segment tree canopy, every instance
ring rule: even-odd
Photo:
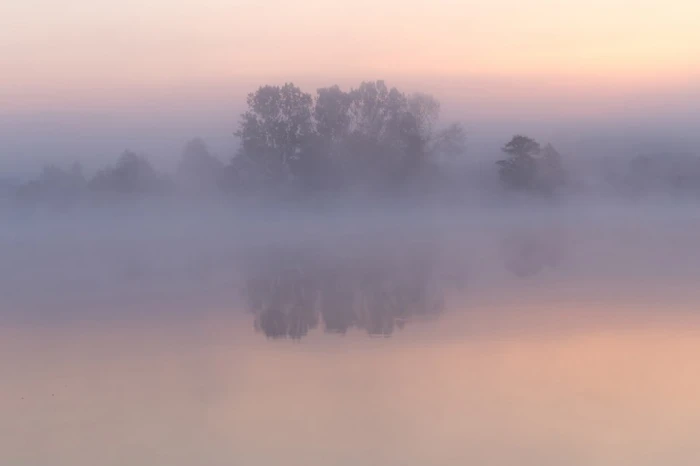
[[[367,187],[396,186],[420,176],[438,152],[457,152],[463,149],[464,133],[458,125],[453,125],[445,131],[436,131],[440,105],[434,97],[424,94],[405,94],[381,81],[364,82],[347,92],[336,86],[318,89],[314,97],[290,83],[280,86],[263,86],[247,97],[247,111],[242,114],[236,134],[241,138],[241,148],[237,156],[239,166],[253,172],[258,179],[275,184],[296,184],[304,188],[312,188],[325,185],[320,180],[332,180],[334,187],[360,185]]]
[[[496,162],[502,183],[510,189],[521,191],[529,191],[550,195],[563,184],[566,175],[561,160],[561,156],[551,144],[547,144],[543,149],[538,142],[531,138],[521,135],[515,135],[502,149],[502,153],[506,154],[506,158]]]

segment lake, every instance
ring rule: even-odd
[[[700,321],[697,279],[700,268],[700,221],[693,210],[595,209],[578,212],[489,213],[470,216],[446,212],[385,218],[381,215],[336,218],[316,215],[240,221],[240,217],[123,214],[122,219],[40,214],[16,220],[3,234],[2,294],[4,301],[0,331],[0,464],[44,466],[143,465],[343,465],[695,465],[700,464]]]

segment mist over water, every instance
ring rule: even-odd
[[[134,317],[127,309],[141,299],[154,301],[153,314],[167,318],[157,301],[201,302],[185,314],[195,319],[210,306],[246,313],[259,331],[273,337],[301,338],[316,330],[343,334],[357,327],[373,335],[389,335],[412,320],[440,316],[457,303],[506,302],[559,299],[564,307],[611,298],[629,300],[631,306],[655,300],[690,304],[695,297],[694,279],[700,268],[699,236],[700,216],[691,203],[662,201],[641,203],[599,202],[559,205],[535,203],[495,207],[419,205],[381,203],[318,207],[303,205],[249,207],[207,203],[183,204],[155,201],[122,206],[49,211],[15,208],[5,210],[7,222],[0,235],[4,252],[0,270],[4,318],[32,324],[55,321],[68,325],[75,319],[119,319],[121,314],[107,310],[114,302],[123,307],[125,320]]]
[[[700,326],[696,280],[700,269],[700,217],[691,202],[528,202],[486,206],[378,201],[335,204],[241,205],[155,200],[59,210],[8,206],[2,231],[0,365],[5,375],[1,380],[0,457],[9,464],[37,465],[140,464],[453,464],[467,462],[505,465],[616,464],[695,464],[699,458],[694,443],[700,425],[695,354]]]
[[[695,440],[700,433],[699,366],[691,355],[697,352],[700,257],[700,157],[675,145],[637,142],[631,150],[582,142],[577,153],[560,152],[552,143],[500,128],[508,136],[496,144],[471,136],[461,123],[439,121],[441,104],[430,94],[402,92],[378,80],[345,90],[333,85],[308,93],[294,85],[262,86],[249,95],[234,134],[240,143],[229,157],[214,152],[203,138],[191,139],[167,168],[139,151],[126,150],[113,162],[85,168],[79,159],[49,165],[31,178],[9,173],[0,180],[0,399],[0,463],[24,465],[324,465],[515,464],[533,465],[695,465],[700,458]]]

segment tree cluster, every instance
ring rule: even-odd
[[[23,186],[19,191],[20,197],[27,199],[76,197],[87,192],[117,195],[140,195],[178,191],[194,194],[221,193],[286,195],[290,193],[359,190],[374,192],[437,184],[438,160],[442,157],[457,156],[465,152],[465,133],[458,123],[438,128],[440,104],[433,96],[420,93],[406,94],[380,81],[371,81],[347,91],[335,86],[318,89],[313,96],[290,83],[279,86],[263,86],[247,96],[247,106],[234,133],[240,140],[240,148],[227,164],[213,156],[202,139],[192,140],[186,145],[174,177],[159,174],[144,156],[128,151],[122,154],[115,165],[100,171],[88,180],[77,165],[69,171],[53,166],[47,167],[39,178]]]
[[[279,188],[292,186],[307,190],[348,188],[383,189],[405,185],[434,174],[435,162],[440,155],[464,153],[465,134],[461,127],[456,124],[437,130],[440,103],[430,95],[416,93],[408,95],[379,81],[365,82],[347,92],[336,86],[318,89],[314,96],[289,83],[282,86],[263,86],[247,97],[247,110],[242,116],[236,134],[241,138],[241,147],[231,166],[235,179],[249,187]]]
[[[561,155],[548,143],[543,149],[538,142],[526,136],[516,135],[501,150],[508,156],[502,160],[497,161],[500,179],[505,186],[513,190],[534,192],[549,195],[553,194],[566,183],[566,173],[563,166]]]
[[[700,157],[690,154],[662,153],[660,154],[648,154],[636,156],[625,163],[615,166],[609,162],[605,168],[605,179],[608,189],[629,198],[637,198],[649,195],[667,194],[690,195],[700,195]]]
[[[246,109],[241,115],[234,133],[240,140],[239,149],[227,162],[212,155],[202,139],[187,142],[174,175],[160,174],[145,156],[129,151],[124,152],[114,164],[87,178],[79,164],[66,170],[55,166],[46,167],[38,178],[15,190],[21,199],[71,201],[75,199],[110,196],[139,196],[173,193],[202,196],[227,193],[239,196],[259,195],[280,198],[319,192],[422,193],[434,188],[463,189],[470,181],[469,175],[443,170],[445,160],[459,160],[466,152],[466,135],[460,124],[440,125],[440,104],[434,97],[421,93],[405,93],[380,81],[369,81],[347,91],[335,86],[320,88],[313,95],[290,83],[279,86],[262,86],[247,96]],[[509,190],[549,196],[554,195],[570,181],[559,153],[549,144],[542,147],[536,140],[517,134],[501,149],[506,157],[496,162],[501,183]],[[653,175],[645,174],[648,164],[639,162],[629,176],[629,184],[645,186]],[[674,181],[681,186],[693,183],[680,174]]]

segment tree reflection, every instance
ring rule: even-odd
[[[502,245],[505,256],[505,265],[508,270],[517,276],[523,278],[533,276],[550,267],[556,267],[562,261],[564,254],[564,237],[561,231],[553,231],[525,232],[521,231],[507,237]]]
[[[259,257],[257,263],[252,263],[250,269],[252,273],[247,282],[247,291],[252,311],[256,314],[256,328],[272,338],[290,337],[298,340],[319,324],[316,306],[318,291],[318,268],[310,253],[302,249],[286,248],[273,248]]]
[[[289,239],[274,246],[262,246],[248,250],[244,257],[244,289],[251,310],[255,317],[255,328],[270,338],[301,339],[318,326],[327,333],[344,334],[354,328],[363,330],[372,336],[387,337],[413,320],[438,316],[444,310],[447,291],[462,291],[472,271],[478,274],[478,268],[489,267],[490,258],[482,253],[472,257],[470,251],[448,236],[421,232],[402,233],[393,231],[348,237],[325,234],[315,241],[294,241]],[[567,236],[564,230],[556,228],[519,228],[500,240],[501,265],[518,278],[528,278],[558,266],[566,257]]]
[[[250,307],[255,316],[255,328],[270,338],[285,338],[300,339],[321,324],[326,332],[344,334],[353,327],[364,330],[373,336],[388,336],[414,317],[437,315],[443,308],[444,296],[436,275],[437,257],[430,243],[386,245],[376,242],[371,246],[337,248],[320,246],[288,245],[252,252],[248,256],[245,288]]]

